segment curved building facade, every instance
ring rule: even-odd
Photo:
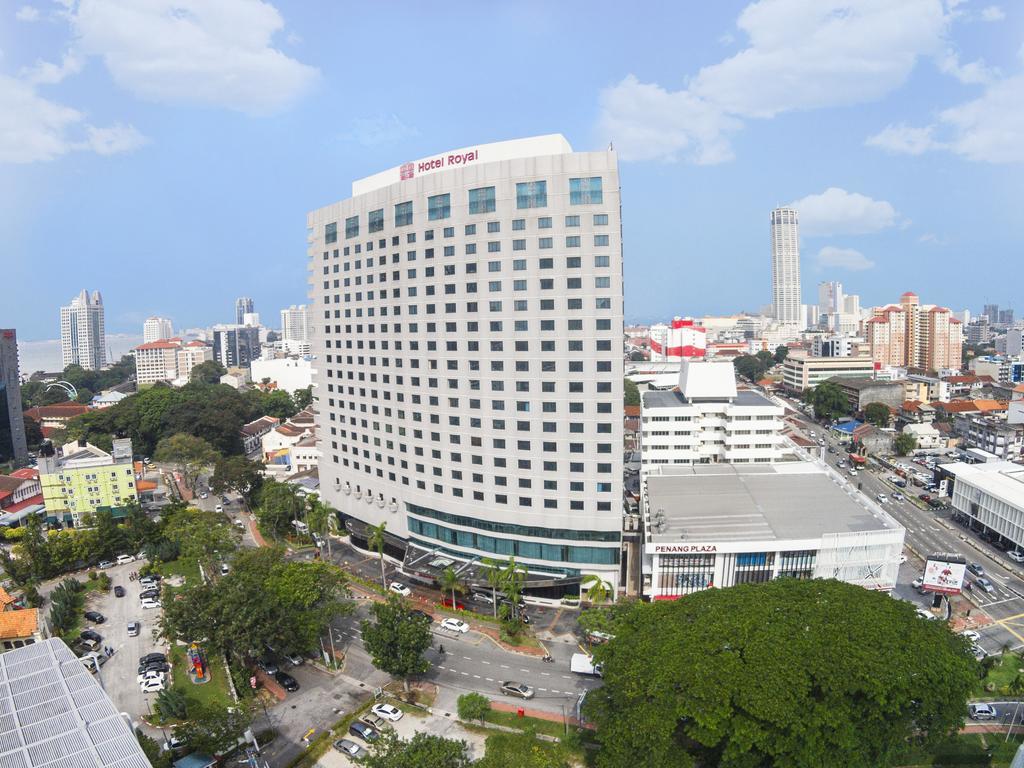
[[[312,346],[318,359],[316,375],[322,497],[341,512],[354,536],[364,537],[366,526],[386,522],[392,549],[405,549],[407,563],[428,553],[459,562],[514,559],[529,569],[531,581],[559,588],[592,573],[618,585],[622,507],[623,302],[619,183],[614,151],[575,153],[561,135],[552,135],[465,148],[408,163],[353,183],[353,197],[308,214]]]

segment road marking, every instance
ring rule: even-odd
[[[481,676],[476,674],[473,674],[472,677],[476,679],[480,679]]]
[[[486,665],[490,665],[492,663],[490,662],[485,660],[481,660],[481,663]]]
[[[542,675],[545,676],[550,676],[550,673],[545,672],[541,672]]]
[[[459,673],[464,676],[469,676],[469,673],[463,671]]]
[[[489,677],[484,678],[484,679],[490,682],[494,682],[494,679],[493,679]]]
[[[447,669],[447,667],[443,665],[438,665],[438,668],[441,669]]]
[[[465,660],[473,660],[469,657],[467,657],[463,656],[462,658]]]
[[[511,668],[507,665],[506,665],[503,664],[499,666],[504,669],[508,669]]]
[[[571,676],[567,675],[562,675],[561,677],[564,679],[572,679]]]
[[[521,667],[519,671],[527,673],[530,671]]]
[[[548,689],[541,687],[537,690],[548,692],[547,691]]]

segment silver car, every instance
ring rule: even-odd
[[[358,744],[348,739],[343,738],[334,742],[333,746],[338,751],[350,757],[361,757],[366,751]]]

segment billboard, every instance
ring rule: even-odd
[[[961,556],[955,555],[933,554],[927,557],[923,578],[923,587],[929,591],[947,594],[960,594],[966,570],[966,562]]]

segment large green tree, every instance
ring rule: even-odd
[[[385,602],[373,602],[370,607],[373,620],[364,620],[361,627],[363,644],[370,654],[375,667],[403,680],[404,687],[408,690],[408,677],[426,672],[429,668],[429,662],[422,656],[432,642],[429,621],[418,614],[413,614],[404,600],[397,595],[390,594]]]
[[[306,506],[304,498],[300,495],[296,486],[269,479],[263,483],[258,496],[255,512],[262,531],[266,534],[279,537],[295,531],[291,521],[303,518]]]
[[[410,740],[403,740],[391,729],[384,729],[378,741],[370,748],[370,754],[357,761],[359,765],[368,768],[469,768],[471,764],[466,742],[424,732],[416,733]]]
[[[604,666],[604,686],[590,693],[585,706],[602,746],[596,758],[599,768],[632,768],[642,754],[645,767],[658,768],[713,765],[728,768],[772,766],[844,766],[848,768],[882,768],[893,765],[911,740],[928,747],[961,729],[966,700],[977,679],[977,666],[964,640],[941,623],[920,619],[911,605],[882,593],[833,580],[783,580],[702,591],[677,601],[637,605],[616,624],[616,638],[594,652]]]
[[[784,362],[788,355],[789,349],[787,345],[778,345],[773,356],[775,364],[780,364]]]
[[[338,568],[325,562],[287,561],[283,549],[275,548],[244,549],[234,556],[230,572],[213,583],[187,584],[175,594],[176,600],[165,603],[162,621],[165,635],[185,642],[205,637],[212,647],[240,659],[261,653],[269,645],[284,652],[305,652],[316,647],[321,634],[334,617],[349,613],[352,609],[344,576]]]
[[[734,366],[737,374],[750,381],[755,382],[762,379],[768,367],[760,357],[751,355],[739,355],[734,360]]]
[[[904,432],[896,436],[894,447],[898,456],[905,456],[912,452],[917,447],[917,440],[915,436],[908,433]]]
[[[312,385],[298,390],[292,393],[293,400],[297,408],[301,410],[309,407],[312,403]]]
[[[881,428],[889,427],[890,415],[890,411],[888,406],[879,402],[872,402],[867,405],[864,410],[864,417],[867,422]]]
[[[189,704],[189,720],[175,728],[174,735],[184,740],[197,753],[213,756],[223,755],[232,750],[252,722],[252,715],[248,709],[240,705],[226,707],[197,699]]]
[[[624,380],[624,405],[629,406],[641,406],[641,395],[637,384],[626,377]]]
[[[194,491],[196,489],[200,473],[214,463],[218,457],[217,451],[204,439],[183,433],[179,433],[169,437],[163,438],[158,445],[154,457],[157,461],[175,464],[179,469],[187,486]]]
[[[232,491],[240,494],[247,504],[251,504],[253,500],[259,493],[264,481],[263,473],[265,466],[261,461],[251,461],[240,455],[235,456],[221,457],[216,460],[213,474],[210,479],[210,488],[216,494],[222,494],[227,491]]]
[[[820,419],[830,420],[849,415],[851,411],[846,395],[834,381],[824,381],[813,388],[808,395],[809,402],[813,405],[815,417]]]
[[[192,368],[189,378],[191,382],[205,384],[218,384],[222,375],[226,374],[226,369],[220,362],[213,360],[209,360],[201,363]]]
[[[181,557],[191,560],[199,560],[207,566],[213,565],[214,556],[223,557],[233,552],[238,546],[238,533],[222,513],[178,505],[163,510],[161,526],[161,536],[174,544]]]

